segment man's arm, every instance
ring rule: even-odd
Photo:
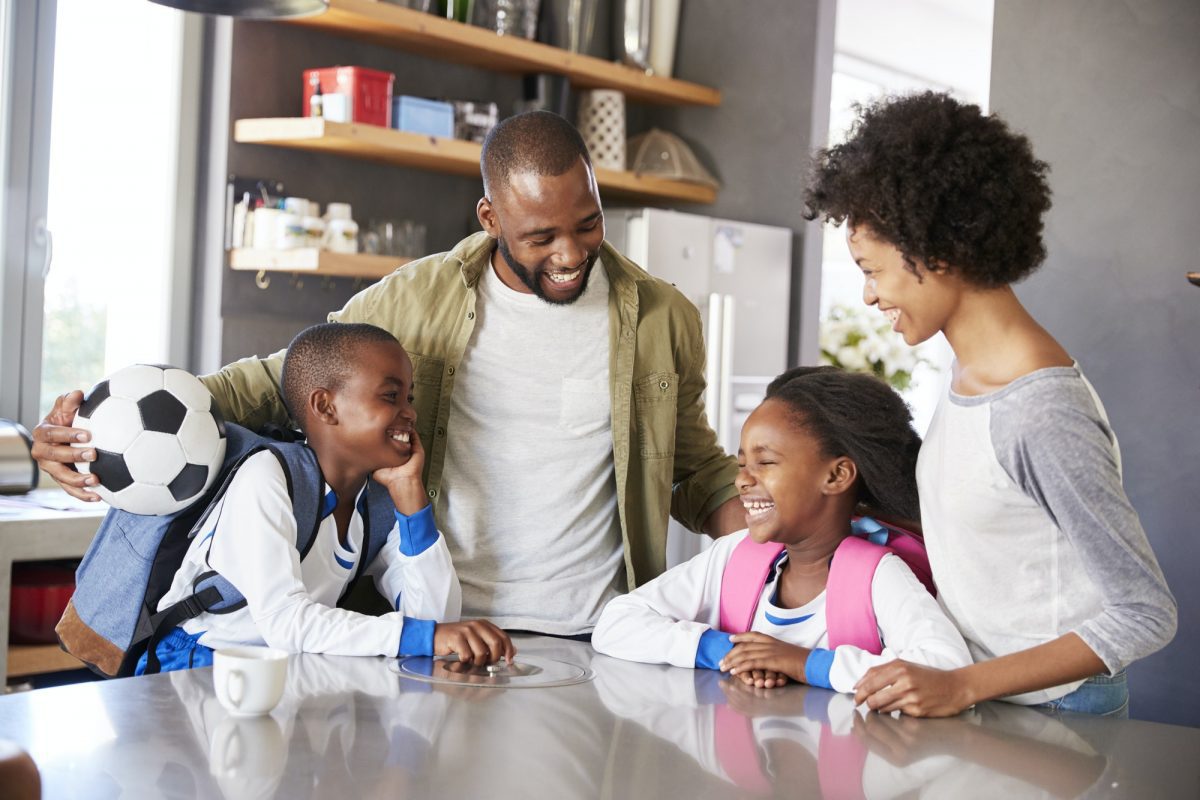
[[[740,497],[733,497],[717,508],[706,520],[702,531],[713,539],[747,528],[746,511]]]

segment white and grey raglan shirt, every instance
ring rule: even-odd
[[[291,652],[310,652],[343,655],[432,655],[435,623],[458,620],[461,609],[461,591],[445,540],[436,528],[430,505],[410,517],[396,512],[396,522],[375,559],[364,570],[396,610],[376,617],[335,607],[366,554],[363,508],[366,497],[366,483],[358,493],[344,543],[340,540],[333,512],[338,500],[332,488],[324,484],[324,505],[315,538],[302,561],[297,546],[297,526],[284,472],[274,455],[266,451],[248,457],[196,536],[159,607],[163,609],[191,593],[195,578],[214,569],[241,591],[247,605],[226,613],[205,612],[180,626],[200,644],[214,649],[244,644],[265,645]]]
[[[1095,391],[1076,366],[1037,370],[988,395],[962,396],[949,391],[940,402],[919,455],[918,478],[924,536],[941,606],[962,632],[976,662],[1023,650],[1074,632],[1099,656],[1111,674],[1166,645],[1176,630],[1176,606],[1140,522],[1122,487],[1119,446]],[[1005,699],[1026,705],[1046,702],[1069,694],[1082,680]]]

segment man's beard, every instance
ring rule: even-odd
[[[547,295],[541,285],[541,276],[545,270],[540,268],[532,269],[526,267],[514,257],[503,236],[498,236],[497,241],[498,250],[512,271],[531,292],[547,303],[558,305],[568,305],[574,303],[586,290],[591,271],[598,256],[598,251],[589,255],[583,268],[584,272],[582,282],[578,291],[572,296],[561,299],[554,298]]]

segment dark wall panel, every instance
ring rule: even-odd
[[[1054,203],[1047,225],[1048,260],[1042,270],[1018,288],[1023,302],[1077,359],[1102,398],[1122,446],[1125,484],[1180,605],[1179,633],[1171,646],[1130,668],[1134,717],[1200,726],[1200,686],[1194,678],[1200,658],[1200,584],[1192,577],[1200,561],[1198,488],[1200,484],[1200,288],[1187,285],[1184,272],[1197,269],[1200,237],[1200,6],[1193,0],[1142,0],[1123,2],[1007,0],[996,3],[991,108],[1032,138],[1037,155],[1050,163]]]

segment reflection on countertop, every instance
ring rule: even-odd
[[[269,716],[234,719],[216,702],[208,669],[71,686],[0,697],[0,735],[25,747],[40,767],[46,798],[170,797],[174,798],[445,797],[465,798],[810,797],[1200,797],[1200,729],[1054,714],[993,702],[946,721],[875,715],[855,708],[850,697],[800,686],[768,691],[748,689],[713,672],[629,663],[594,654],[586,644],[545,638],[518,637],[518,650],[591,668],[593,681],[545,689],[485,689],[414,681],[397,675],[394,660],[308,655],[292,656],[284,699]]]

